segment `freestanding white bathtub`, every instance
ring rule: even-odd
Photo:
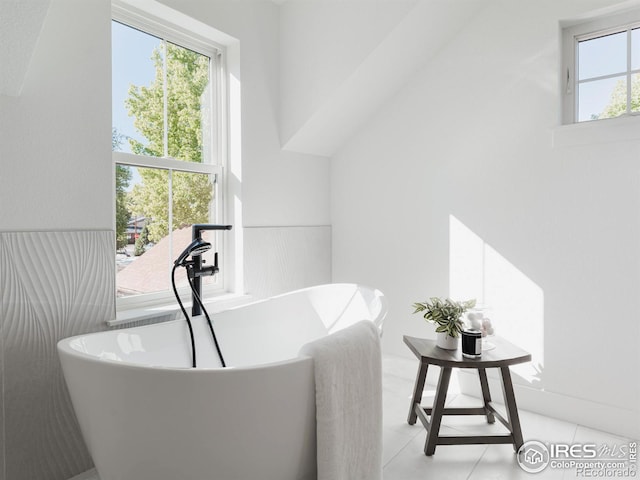
[[[353,284],[329,284],[296,291],[222,312],[211,316],[228,368],[221,368],[204,317],[196,317],[193,321],[197,344],[198,368],[190,368],[191,349],[185,319],[153,325],[77,336],[59,341],[58,351],[74,408],[86,443],[102,480],[299,480],[316,478],[314,366],[311,358],[297,355],[302,345],[364,319],[372,321],[380,330],[388,308],[381,291]]]

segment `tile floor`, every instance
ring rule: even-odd
[[[407,424],[406,419],[418,362],[414,359],[387,355],[383,360],[383,447],[384,480],[424,480],[428,479],[443,480],[514,480],[527,478],[535,480],[578,478],[575,469],[548,469],[536,474],[525,473],[517,464],[515,454],[511,445],[484,445],[438,446],[433,457],[426,457],[423,452],[426,433],[419,421],[413,426]],[[520,417],[524,439],[553,443],[589,442],[598,445],[621,445],[627,443],[626,439],[571,423],[520,410]],[[503,433],[507,430],[498,422],[490,426],[482,417],[468,416],[449,416],[443,418],[441,430],[443,434],[458,434],[478,432],[489,433]],[[452,406],[478,406],[479,400],[456,392],[456,382],[452,379],[446,403]],[[70,480],[100,480],[94,470],[74,477]],[[434,386],[426,385],[423,404],[428,405],[433,400]]]

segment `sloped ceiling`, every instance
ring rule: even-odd
[[[353,65],[351,71],[314,110],[293,129],[287,128],[281,145],[285,150],[330,157],[386,102],[407,82],[411,75],[423,68],[474,17],[491,2],[487,0],[417,0],[409,12],[359,64]],[[296,0],[285,0],[284,5]]]
[[[50,0],[0,0],[0,95],[19,96],[29,67],[32,55],[34,51],[48,11]]]

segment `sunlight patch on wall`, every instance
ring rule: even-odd
[[[506,339],[532,353],[532,362],[512,367],[515,378],[519,377],[536,386],[541,388],[541,374],[544,364],[544,295],[542,289],[521,271],[454,216],[450,215],[450,278],[449,293],[452,298],[463,300],[475,298],[478,303],[487,307],[486,314],[492,321],[497,335]]]
[[[227,168],[228,173],[226,178],[228,195],[233,200],[225,218],[229,218],[234,227],[230,240],[232,242],[231,249],[235,263],[233,277],[229,286],[231,290],[237,293],[244,293],[244,235],[242,210],[242,147],[241,88],[239,42],[235,40],[227,45],[227,52],[226,67],[228,71],[228,106],[227,119],[228,123]]]

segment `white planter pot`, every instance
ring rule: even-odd
[[[459,336],[458,338],[452,337],[445,332],[437,332],[436,335],[436,345],[440,348],[448,350],[454,350],[458,348],[459,340]]]

